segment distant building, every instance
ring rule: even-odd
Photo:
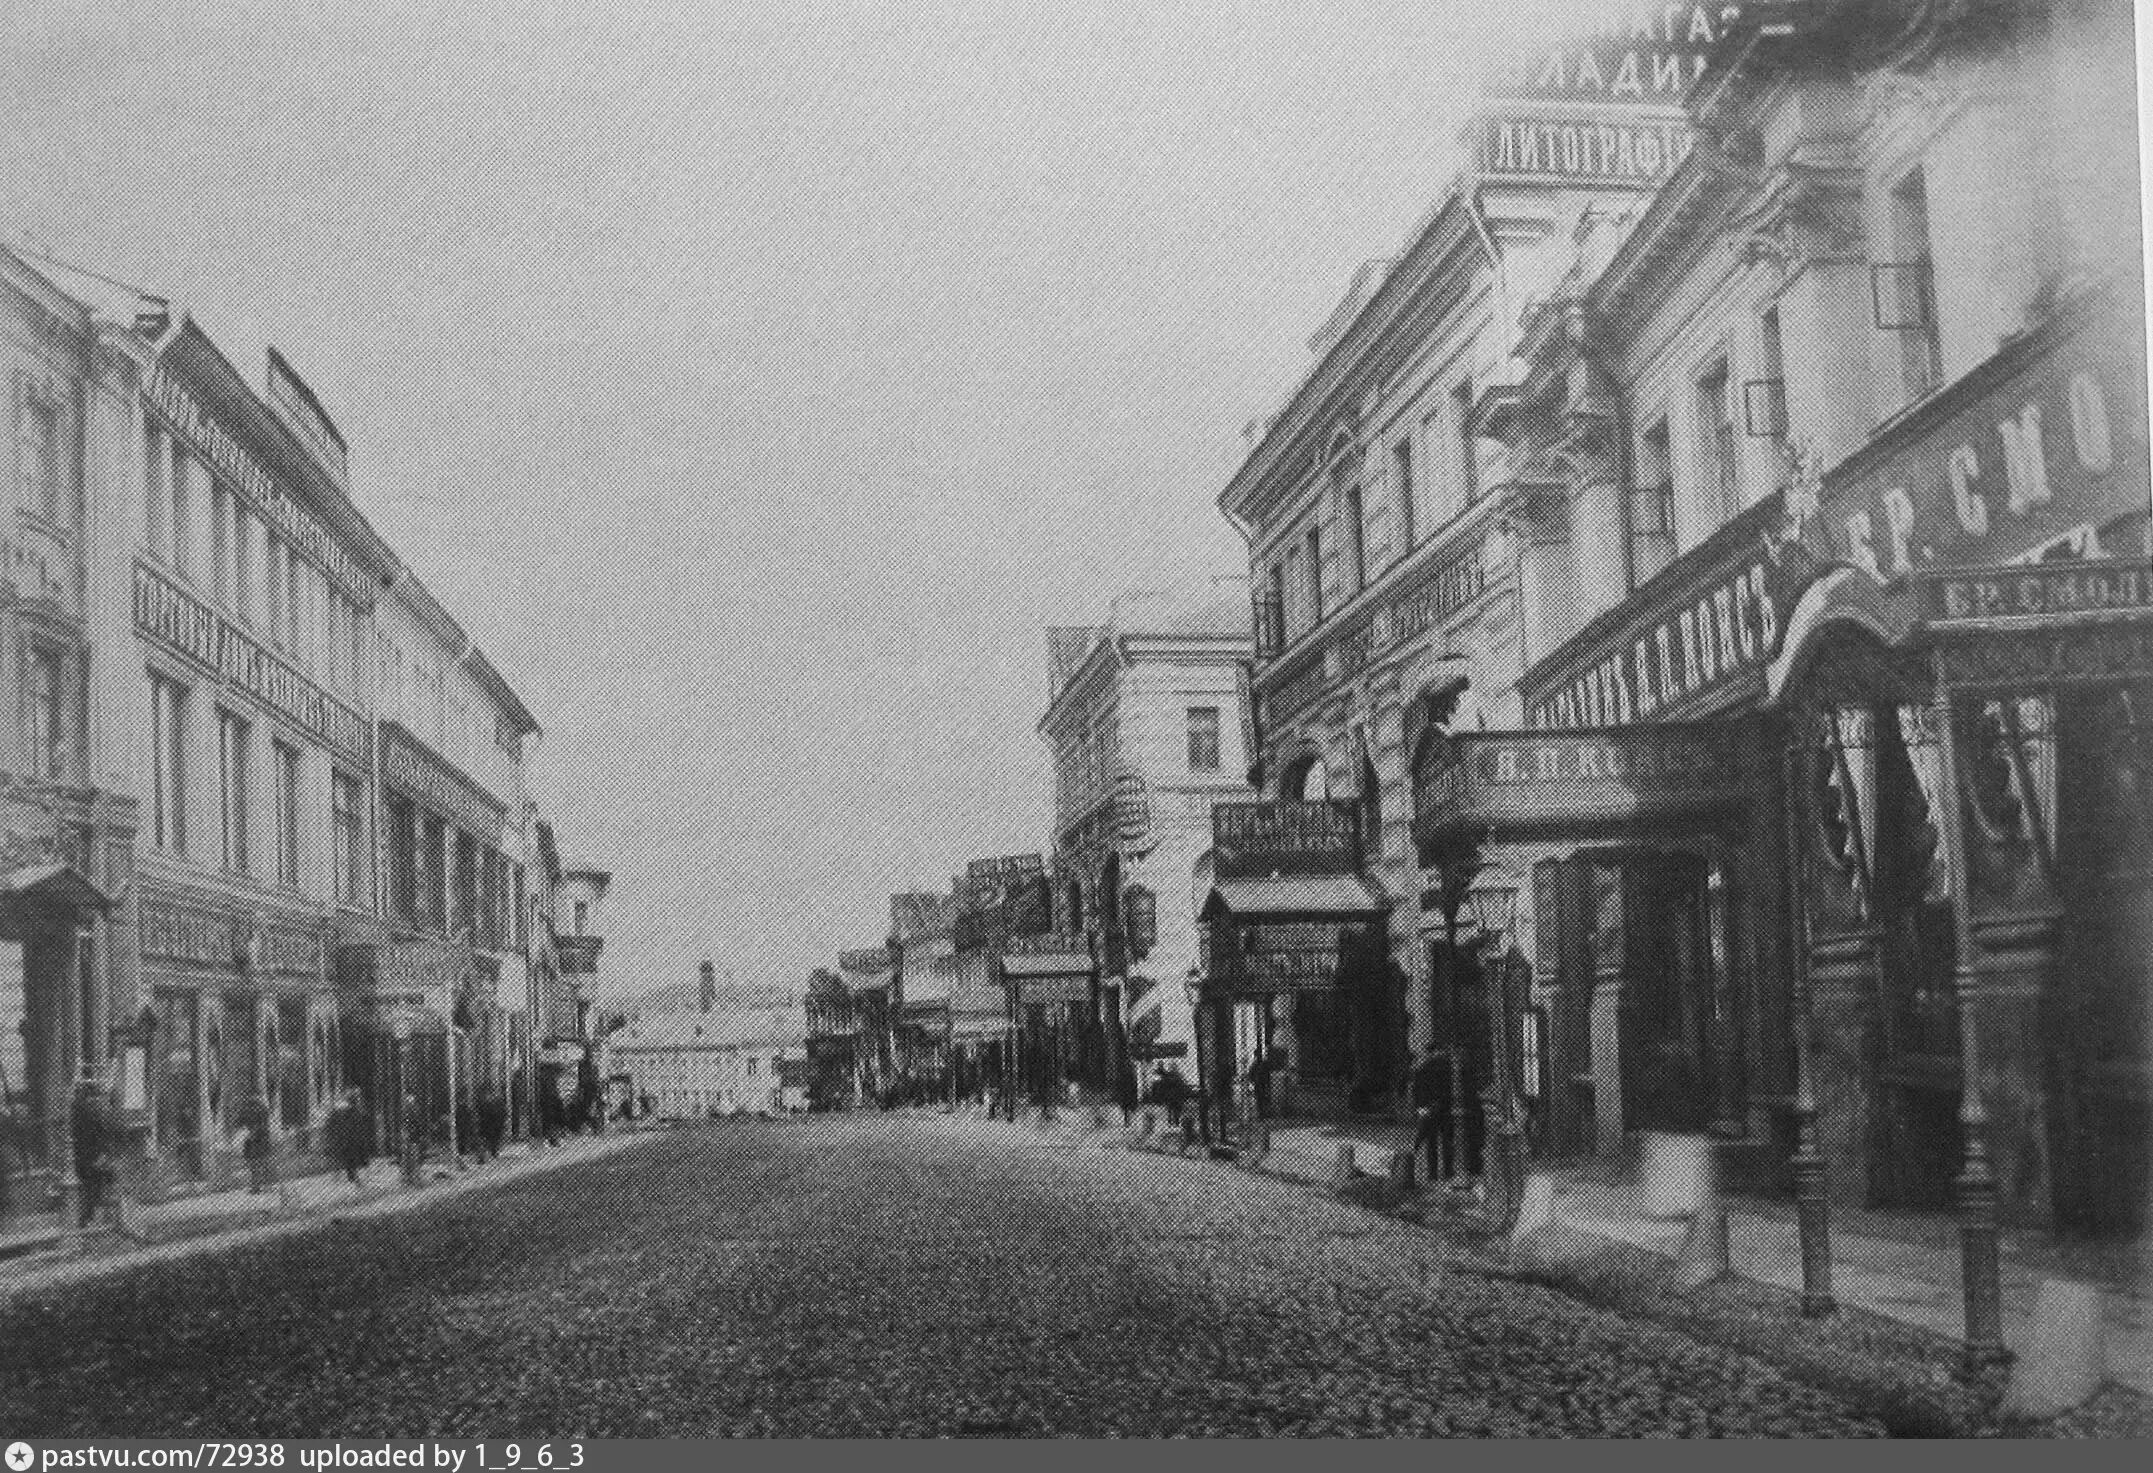
[[[647,1097],[653,1112],[661,1118],[687,1119],[755,1112],[779,1113],[805,1107],[805,1092],[796,1081],[804,1058],[805,1020],[795,1009],[781,1008],[744,1013],[704,1012],[660,1015],[628,1022],[608,1040],[613,1073],[626,1079],[630,1094],[639,1101]]]

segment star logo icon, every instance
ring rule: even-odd
[[[14,1441],[8,1445],[5,1454],[6,1466],[14,1473],[25,1473],[34,1463],[34,1451],[28,1443],[21,1441]]]

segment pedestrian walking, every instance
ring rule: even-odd
[[[486,1159],[496,1160],[500,1157],[508,1122],[508,1107],[506,1099],[497,1088],[489,1084],[481,1092],[476,1109],[476,1120],[482,1153]]]
[[[119,1146],[119,1130],[107,1095],[91,1069],[85,1068],[71,1104],[70,1121],[74,1162],[80,1195],[79,1227],[90,1227],[103,1203],[116,1174],[115,1156]]]
[[[1435,1183],[1444,1180],[1448,1162],[1450,1119],[1450,1093],[1446,1060],[1439,1051],[1431,1048],[1420,1051],[1420,1058],[1410,1077],[1411,1095],[1418,1119],[1413,1151],[1418,1154],[1425,1148],[1428,1182]]]
[[[324,1137],[329,1157],[336,1167],[344,1172],[352,1185],[359,1185],[359,1174],[371,1161],[371,1123],[364,1112],[359,1089],[347,1089],[332,1108],[325,1120]]]
[[[1131,1064],[1117,1071],[1116,1093],[1124,1127],[1129,1126],[1139,1103],[1139,1095],[1134,1065]]]
[[[250,1194],[266,1193],[275,1183],[271,1118],[268,1102],[260,1093],[252,1093],[243,1101],[235,1118],[241,1137],[241,1148],[248,1167]]]

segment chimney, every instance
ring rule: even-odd
[[[713,962],[705,960],[700,967],[700,976],[699,997],[700,1011],[708,1013],[713,1010],[716,999],[715,967]]]

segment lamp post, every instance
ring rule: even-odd
[[[1208,1147],[1211,1138],[1208,1117],[1202,997],[1203,972],[1193,964],[1188,970],[1183,983],[1190,1010],[1191,1030],[1196,1072],[1196,1103],[1199,1138]]]
[[[1511,1064],[1508,968],[1503,949],[1505,939],[1514,928],[1519,893],[1515,885],[1502,882],[1509,877],[1495,871],[1475,883],[1465,896],[1489,956],[1483,966],[1483,982],[1490,1032],[1491,1073],[1484,1094],[1484,1115],[1490,1129],[1490,1203],[1503,1223],[1511,1221],[1521,1197],[1524,1168],[1523,1132]]]

